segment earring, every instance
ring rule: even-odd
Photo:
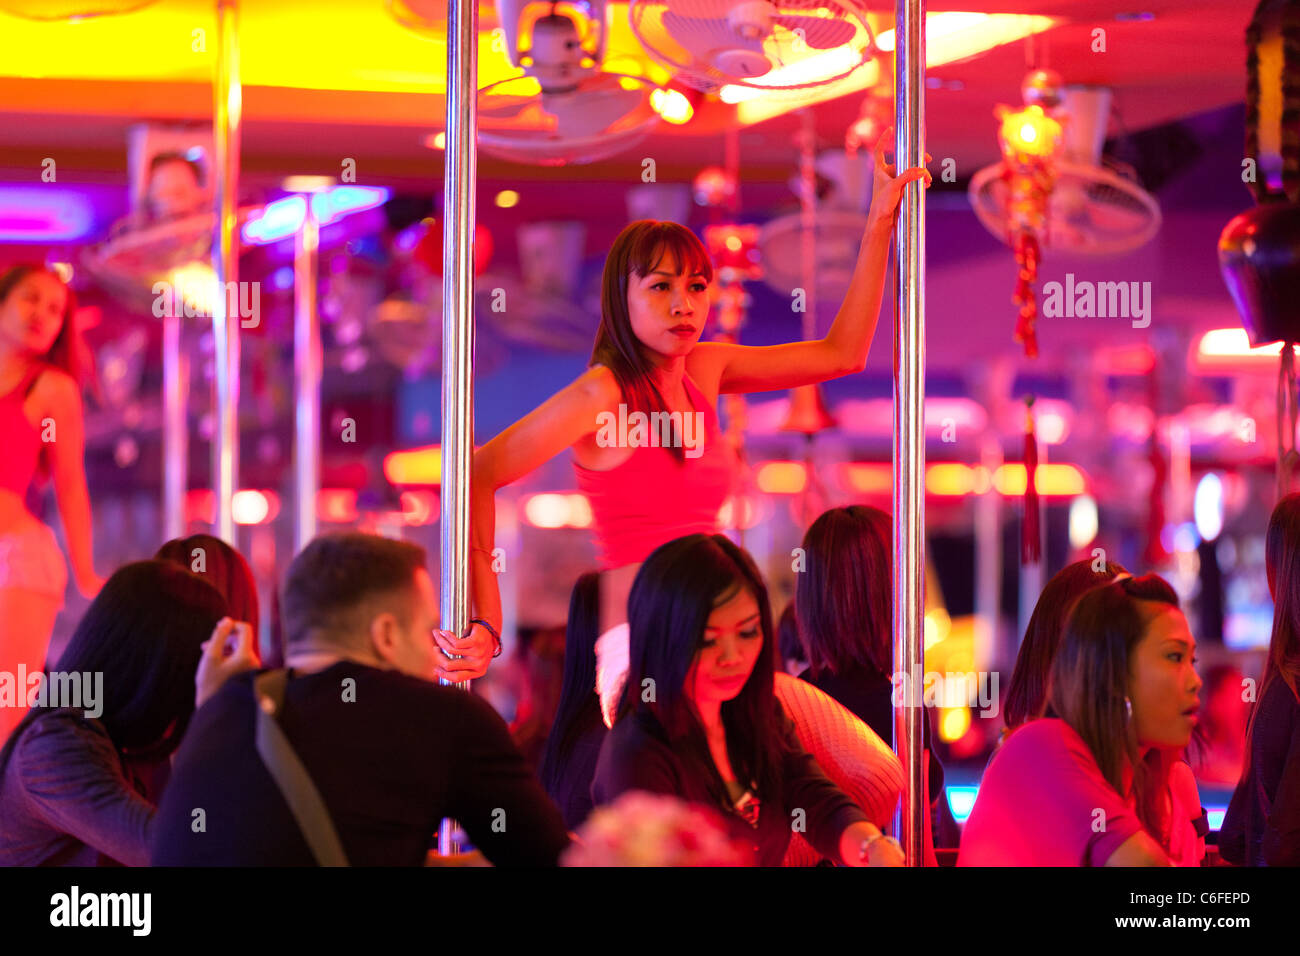
[[[1126,719],[1128,720],[1132,720],[1132,706],[1131,699],[1127,696],[1125,697]]]

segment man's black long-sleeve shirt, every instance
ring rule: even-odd
[[[510,738],[506,724],[486,702],[467,693],[392,671],[344,661],[317,673],[290,676],[278,721],[324,800],[351,866],[421,866],[444,816],[456,819],[485,856],[496,865],[553,865],[569,841],[560,814],[531,773]],[[311,866],[315,861],[283,797],[256,751],[252,672],[234,677],[195,714],[180,749],[153,828],[153,865],[204,866]]]

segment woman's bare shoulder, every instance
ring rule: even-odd
[[[43,365],[32,385],[30,394],[44,407],[53,412],[79,407],[80,403],[80,389],[75,379],[67,372],[60,368],[50,365]]]
[[[566,388],[566,392],[572,390],[585,401],[601,408],[616,406],[622,399],[622,391],[614,374],[608,367],[598,364],[590,367]]]

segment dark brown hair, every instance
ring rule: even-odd
[[[1167,850],[1169,846],[1169,814],[1164,802],[1172,759],[1165,749],[1155,747],[1146,761],[1140,760],[1135,729],[1127,703],[1131,662],[1135,649],[1146,633],[1151,620],[1150,612],[1139,605],[1142,600],[1178,608],[1177,594],[1163,578],[1153,574],[1138,578],[1126,577],[1087,591],[1076,601],[1067,618],[1053,666],[1050,699],[1055,712],[1084,740],[1108,783],[1124,798],[1132,795],[1139,820],[1151,836]],[[1132,788],[1125,790],[1124,767],[1132,768]]]
[[[286,648],[318,636],[335,643],[348,641],[352,628],[358,626],[357,613],[375,598],[397,598],[389,609],[405,623],[409,618],[413,600],[401,599],[415,594],[415,574],[427,564],[424,548],[411,543],[358,532],[323,534],[314,539],[293,559],[287,572],[281,603]]]
[[[889,514],[875,507],[857,505],[830,509],[815,520],[803,538],[805,569],[797,574],[795,609],[801,638],[814,676],[826,671],[837,675],[861,667],[886,675],[891,671],[892,585],[892,522]]]
[[[1042,591],[1027,626],[1017,657],[1004,704],[1005,728],[1011,730],[1030,720],[1052,715],[1049,711],[1050,677],[1065,621],[1072,606],[1079,597],[1091,589],[1111,582],[1117,576],[1128,572],[1118,563],[1106,562],[1101,570],[1093,570],[1094,561],[1084,559],[1068,565],[1053,576]]]
[[[66,304],[59,333],[47,353],[41,357],[42,361],[65,372],[80,386],[82,380],[82,362],[84,350],[75,320],[77,300],[73,290],[68,286]],[[17,286],[32,274],[41,273],[51,276],[61,284],[66,285],[56,272],[39,263],[25,262],[14,265],[0,275],[0,306],[4,303]]]
[[[154,155],[150,160],[149,169],[150,177],[160,167],[169,163],[179,163],[184,165],[191,171],[198,186],[203,188],[204,182],[204,175],[201,165],[187,156],[183,153],[174,151],[165,151]]]
[[[606,258],[602,279],[601,316],[590,363],[603,365],[611,370],[631,410],[649,413],[668,411],[652,377],[654,365],[632,327],[627,293],[630,274],[645,277],[666,257],[675,261],[677,274],[700,275],[711,283],[714,272],[707,250],[691,230],[677,223],[651,220],[638,220],[625,227],[615,240]],[[674,443],[671,450],[680,458],[685,452]]]
[[[1274,603],[1274,617],[1270,645],[1258,700],[1273,681],[1282,680],[1300,701],[1300,494],[1294,493],[1279,499],[1271,514],[1266,534],[1266,568],[1268,587]]]
[[[237,550],[223,540],[207,534],[196,534],[188,537],[172,539],[161,546],[154,557],[183,567],[212,584],[226,598],[231,618],[251,624],[255,637],[259,628],[260,608],[255,577],[247,562]],[[196,549],[203,551],[201,564],[195,554]]]

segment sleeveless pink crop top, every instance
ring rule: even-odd
[[[599,560],[605,570],[641,562],[657,547],[675,538],[696,533],[717,533],[719,512],[731,489],[736,463],[732,447],[722,434],[716,413],[688,376],[683,380],[696,414],[689,429],[682,427],[686,456],[680,462],[671,449],[652,444],[662,441],[662,421],[645,414],[645,424],[638,429],[637,413],[621,410],[604,421],[611,438],[634,445],[633,454],[621,464],[609,470],[591,470],[574,462],[578,487],[590,501]]]
[[[44,369],[38,366],[27,373],[12,391],[0,398],[0,444],[5,452],[0,457],[0,489],[11,491],[21,498],[25,496],[35,474],[41,448],[40,432],[29,420],[23,410],[23,405],[36,379]]]

